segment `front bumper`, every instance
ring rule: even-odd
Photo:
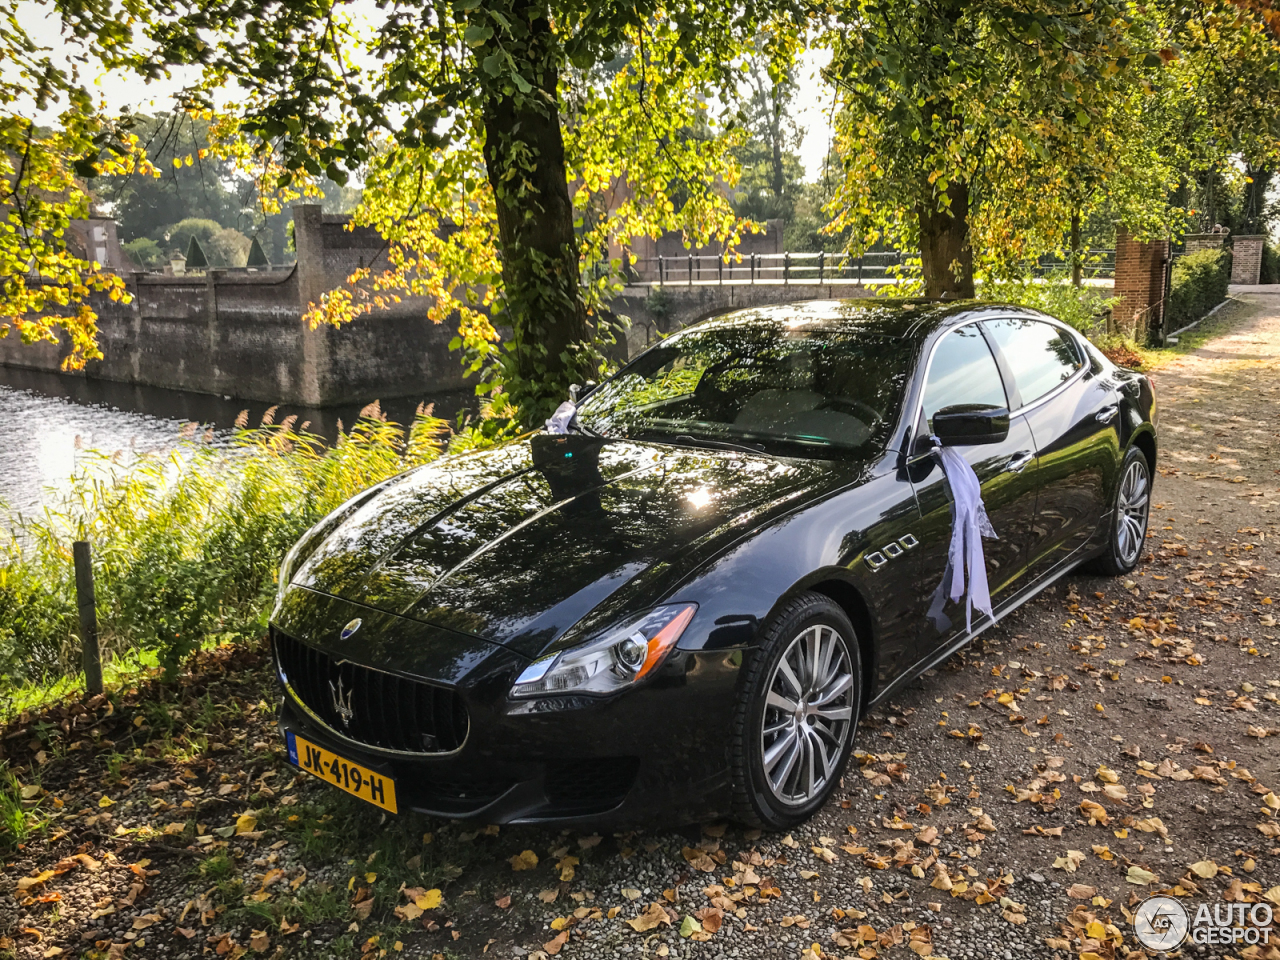
[[[307,617],[284,615],[273,626],[273,638],[282,632],[337,659],[391,675],[446,686],[465,702],[468,724],[461,745],[447,753],[416,753],[355,742],[309,707],[276,665],[283,692],[278,725],[394,780],[401,809],[489,823],[547,823],[601,829],[660,822],[667,824],[713,819],[728,813],[731,791],[728,750],[735,689],[745,651],[675,652],[649,683],[610,699],[512,701],[505,695],[527,660],[494,643],[310,593]],[[360,645],[316,642],[315,637],[337,638],[340,626],[362,615],[365,638]]]

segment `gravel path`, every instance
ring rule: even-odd
[[[272,696],[261,654],[237,649],[210,655],[162,703],[154,686],[16,724],[0,739],[36,827],[5,863],[0,956],[228,957],[251,956],[578,958],[850,958],[930,956],[962,959],[1141,957],[1129,917],[1142,898],[1164,891],[1188,905],[1280,902],[1279,766],[1280,628],[1276,621],[1280,537],[1280,295],[1249,294],[1222,312],[1228,332],[1155,373],[1162,442],[1148,555],[1131,579],[1071,575],[865,721],[841,790],[813,822],[785,837],[718,823],[678,832],[595,836],[445,823],[412,816],[391,820],[294,773],[281,760],[271,713]],[[1275,947],[1187,947],[1181,955],[1280,960]]]

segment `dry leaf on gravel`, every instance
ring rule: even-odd
[[[509,862],[514,870],[518,871],[531,870],[537,867],[539,861],[537,855],[531,850],[526,850],[509,858]]]
[[[547,954],[554,956],[559,953],[569,938],[569,930],[562,930],[556,937],[542,945]]]
[[[666,912],[661,905],[655,902],[651,904],[643,913],[632,919],[625,921],[634,931],[643,933],[656,928],[660,925],[669,925],[671,921]]]

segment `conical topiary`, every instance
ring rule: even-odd
[[[269,262],[261,245],[258,238],[254,236],[247,256],[246,267],[265,267],[269,266]]]
[[[209,265],[206,255],[196,237],[192,234],[186,256],[186,269],[190,270],[195,269],[206,269]]]

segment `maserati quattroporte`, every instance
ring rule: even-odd
[[[541,434],[491,450],[441,459],[364,491],[313,528],[285,558],[270,630],[283,699],[279,722],[293,763],[384,809],[513,822],[607,826],[653,819],[673,823],[725,816],[772,828],[785,828],[811,815],[833,791],[853,746],[859,715],[995,622],[979,613],[968,627],[962,599],[928,615],[948,562],[953,500],[934,441],[958,450],[976,473],[995,538],[982,541],[995,620],[1083,562],[1113,576],[1132,569],[1142,553],[1157,451],[1155,400],[1147,378],[1114,365],[1070,327],[1027,309],[974,303],[817,301],[738,312],[700,323],[659,342],[581,398],[567,435]]]

